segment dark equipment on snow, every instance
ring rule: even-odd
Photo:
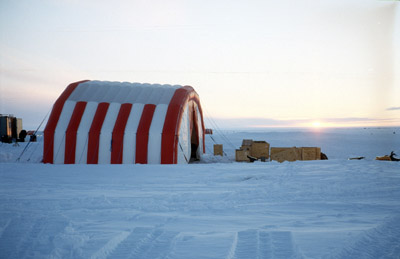
[[[393,152],[395,151],[392,151],[389,157],[390,157],[391,161],[400,161],[400,159],[394,157],[394,156],[398,156]]]
[[[349,160],[361,160],[365,158],[366,157],[360,156],[362,157],[357,157],[349,158]]]
[[[253,162],[257,160],[257,158],[249,155],[247,155],[247,158],[251,161],[249,162]]]

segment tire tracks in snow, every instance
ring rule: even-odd
[[[20,259],[27,258],[34,258],[49,256],[49,254],[54,248],[54,237],[59,233],[63,232],[68,223],[62,219],[61,220],[57,219],[45,217],[35,218],[27,216],[20,216],[11,220],[10,220],[2,232],[0,239],[0,258],[16,258]]]
[[[389,219],[383,223],[371,229],[367,230],[361,234],[357,239],[348,246],[343,249],[338,255],[330,257],[333,258],[362,258],[366,259],[387,258],[400,258],[400,216],[396,216]]]
[[[296,250],[293,243],[292,233],[288,231],[273,231],[271,232],[254,230],[239,231],[234,238],[230,253],[227,257],[227,259],[239,259],[252,258],[256,259],[269,258],[274,258],[276,259],[303,258]]]
[[[137,259],[144,258],[166,258],[173,247],[174,240],[178,233],[179,232],[168,231],[158,228],[137,227],[130,233],[123,232],[115,238],[111,240],[101,249],[94,255],[90,258],[96,259],[105,258],[125,258],[123,259],[133,258]]]

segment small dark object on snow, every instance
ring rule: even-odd
[[[366,157],[352,157],[354,158],[349,158],[349,160],[361,160],[365,158]]]
[[[328,160],[328,159],[327,155],[321,152],[321,154],[320,159],[323,160]]]
[[[396,156],[397,156],[394,152],[393,150],[390,155],[391,162],[392,161],[400,161],[400,159],[393,157]]]
[[[257,160],[257,158],[249,155],[247,155],[247,158],[249,158],[250,162],[253,162]]]
[[[37,136],[34,134],[30,136],[30,142],[36,142],[37,140]]]
[[[27,131],[25,130],[21,130],[21,132],[19,134],[19,138],[16,140],[19,142],[24,142],[25,140],[26,135],[27,137]]]

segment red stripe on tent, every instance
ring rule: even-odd
[[[66,131],[65,141],[65,145],[64,164],[74,164],[75,162],[76,144],[76,139],[77,131],[87,104],[86,102],[77,102],[76,104]]]
[[[43,163],[53,163],[54,147],[54,133],[61,113],[65,102],[80,83],[84,83],[90,80],[85,80],[70,84],[56,101],[54,105],[45,129],[44,132],[44,142],[43,159]]]
[[[174,94],[168,107],[162,134],[161,161],[162,164],[176,164],[177,162],[178,147],[179,135],[179,131],[185,106],[191,100],[195,102],[198,106],[201,117],[201,128],[203,135],[203,153],[205,153],[205,145],[204,130],[205,130],[202,110],[198,96],[192,87],[186,86],[177,90],[176,90]]]
[[[161,154],[161,164],[172,164],[176,163],[177,159],[177,145],[174,144],[178,142],[177,130],[178,132],[177,125],[182,115],[181,113],[183,109],[182,104],[185,100],[189,91],[185,88],[178,88],[175,92],[169,104],[166,115],[162,133]]]
[[[117,119],[113,129],[112,136],[112,145],[111,160],[111,164],[120,164],[122,163],[123,153],[123,144],[125,128],[131,111],[132,105],[131,103],[125,103],[121,105]]]
[[[192,87],[186,85],[185,87],[177,89],[174,94],[168,107],[162,134],[161,164],[176,164],[177,162],[179,131],[180,125],[182,120],[183,112],[186,103],[192,99],[199,105],[199,101],[197,95]],[[204,125],[203,127],[203,133],[204,131]],[[188,98],[192,96],[192,98]]]
[[[99,141],[101,129],[108,110],[110,104],[108,103],[99,103],[98,106],[89,131],[88,143],[87,164],[97,164],[98,162],[99,146]]]
[[[146,104],[144,107],[140,121],[138,127],[136,138],[136,152],[135,163],[146,164],[147,164],[148,146],[149,131],[153,117],[156,106],[153,104]]]

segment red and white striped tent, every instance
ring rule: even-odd
[[[58,164],[166,164],[187,163],[192,159],[198,159],[205,151],[203,114],[198,95],[191,86],[178,86],[121,82],[93,81],[80,81],[69,85],[55,102],[44,132],[44,143],[43,162]]]

